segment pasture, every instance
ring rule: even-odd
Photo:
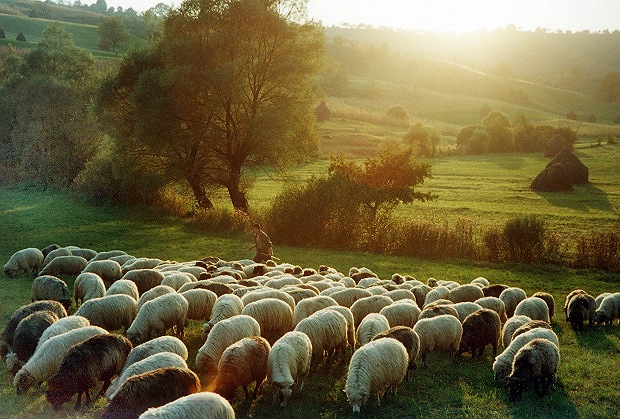
[[[396,395],[388,396],[379,408],[372,400],[362,408],[362,415],[376,417],[532,417],[610,417],[620,415],[618,355],[620,351],[620,327],[586,327],[576,334],[565,321],[562,309],[566,293],[581,287],[595,296],[603,292],[619,292],[619,274],[548,266],[498,265],[459,261],[433,261],[346,252],[284,247],[276,245],[276,253],[283,261],[314,268],[326,264],[346,273],[351,266],[367,266],[384,279],[396,272],[411,275],[423,281],[430,277],[466,283],[481,275],[492,282],[521,287],[530,295],[537,291],[551,292],[555,297],[556,307],[552,325],[560,341],[561,361],[557,384],[543,400],[528,391],[521,402],[509,403],[506,390],[494,383],[490,347],[481,360],[473,360],[466,354],[454,367],[445,353],[431,354],[427,366],[414,371],[409,381],[400,386]],[[5,263],[14,251],[27,247],[42,247],[50,243],[81,246],[98,250],[122,249],[133,255],[185,261],[213,255],[229,260],[249,257],[250,233],[238,235],[206,231],[192,221],[173,218],[149,208],[92,207],[66,192],[0,189],[0,259]],[[346,380],[346,366],[341,363],[314,363],[302,396],[294,396],[285,410],[272,405],[270,388],[263,386],[256,401],[245,403],[240,389],[233,403],[239,417],[352,417],[351,410],[342,391]],[[3,401],[0,411],[1,417],[96,417],[106,405],[100,398],[90,410],[76,413],[68,404],[57,414],[45,400],[45,386],[18,397],[7,375],[6,366],[0,365],[0,397]],[[18,307],[29,302],[31,278],[22,274],[16,279],[0,278],[0,328],[4,328],[12,312]],[[192,368],[199,345],[200,323],[191,321],[184,340],[190,351],[188,362]],[[71,288],[74,277],[64,277]]]

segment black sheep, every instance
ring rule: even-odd
[[[128,378],[121,386],[103,413],[102,419],[136,419],[149,408],[161,406],[187,395],[199,392],[201,388],[198,376],[192,370],[175,367],[161,368]]]
[[[76,410],[80,408],[82,395],[86,393],[86,404],[91,405],[90,389],[95,387],[98,381],[104,381],[98,396],[104,394],[114,377],[120,373],[133,346],[127,338],[114,334],[106,334],[94,336],[72,347],[63,359],[58,373],[48,380],[48,388],[45,397],[55,410],[59,410],[65,402],[69,402],[74,394],[78,395],[75,407]]]
[[[558,347],[553,343],[547,339],[542,339],[538,338],[529,342],[520,349],[516,354],[513,361],[512,372],[508,378],[507,387],[509,391],[509,400],[514,401],[519,400],[524,390],[529,386],[533,386],[538,395],[541,397],[547,393],[549,388],[556,378],[560,357]]]
[[[24,363],[28,361],[36,349],[39,339],[45,330],[52,324],[59,319],[57,313],[47,310],[33,312],[19,322],[15,330],[13,340],[13,350],[19,360]],[[16,370],[13,374],[17,372]]]
[[[463,331],[459,351],[459,355],[465,352],[471,352],[473,358],[478,358],[482,357],[486,345],[492,345],[494,359],[497,354],[497,349],[501,332],[501,322],[498,314],[494,310],[488,309],[481,309],[472,313],[465,318],[462,325]]]

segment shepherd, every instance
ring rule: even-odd
[[[272,260],[273,254],[273,248],[272,243],[270,239],[266,233],[261,229],[261,226],[258,222],[253,225],[254,240],[254,244],[247,249],[249,250],[256,249],[256,254],[253,259],[254,262],[259,263],[264,263],[268,260]]]

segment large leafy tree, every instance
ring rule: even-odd
[[[226,188],[234,208],[244,211],[249,210],[245,188],[248,168],[260,164],[282,165],[292,160],[298,160],[316,152],[316,136],[313,130],[313,106],[316,78],[323,55],[323,41],[319,27],[311,23],[300,23],[298,19],[306,2],[295,0],[187,0],[176,10],[171,11],[166,17],[162,38],[147,51],[136,52],[125,59],[118,74],[104,84],[100,101],[102,118],[117,141],[124,142],[128,151],[150,157],[151,164],[168,173],[172,179],[186,179],[200,207],[207,208],[213,206],[207,192],[209,187],[215,185]]]

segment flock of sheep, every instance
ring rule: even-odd
[[[257,264],[250,260],[229,262],[214,258],[179,263],[152,258],[137,258],[120,251],[98,252],[73,246],[50,245],[44,249],[28,248],[16,252],[3,268],[8,277],[24,271],[37,275],[32,284],[32,302],[15,310],[0,338],[0,354],[5,360],[19,395],[47,381],[46,398],[57,411],[77,394],[75,409],[93,403],[90,391],[103,381],[99,394],[109,401],[102,417],[234,417],[235,413],[229,402],[241,386],[247,399],[256,397],[265,379],[272,388],[273,402],[285,408],[293,393],[301,393],[312,363],[336,357],[349,364],[345,391],[354,412],[359,412],[370,396],[379,406],[384,392],[395,390],[416,366],[425,366],[429,352],[448,350],[454,363],[465,352],[478,359],[490,344],[495,359],[492,366],[496,381],[505,383],[511,400],[517,400],[528,387],[543,396],[555,381],[560,358],[558,338],[549,326],[556,307],[552,295],[540,292],[528,297],[523,290],[477,278],[466,284],[429,278],[426,284],[400,273],[385,281],[366,268],[351,268],[347,275],[323,265],[318,270],[285,264]],[[573,328],[580,328],[584,322],[608,324],[620,316],[620,293],[599,295],[596,299],[580,289],[568,294],[563,311]],[[206,382],[187,366],[188,352],[183,340],[188,320],[203,322],[201,346],[196,354],[195,369]],[[76,275],[73,287],[73,301],[78,308],[73,315],[66,315],[72,301],[67,284],[59,276]],[[347,360],[348,347],[352,347],[352,356]],[[253,394],[247,389],[254,382]],[[498,354],[500,342],[505,350]]]

